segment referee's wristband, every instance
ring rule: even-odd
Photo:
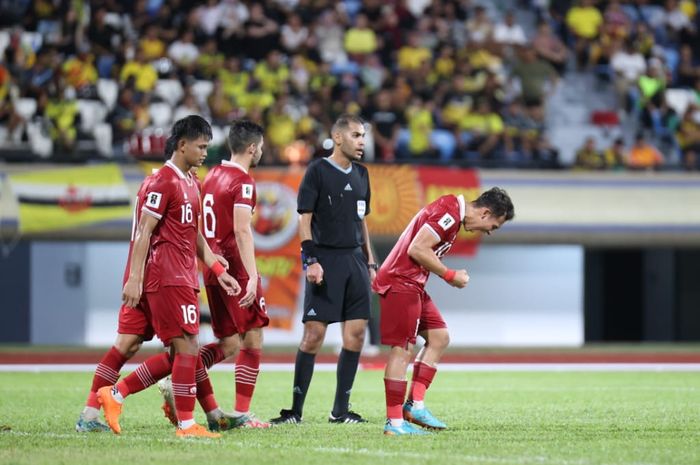
[[[375,270],[373,271],[378,271],[379,267],[380,266],[376,263],[368,263],[367,265],[368,269]]]
[[[456,275],[456,270],[451,269],[447,269],[447,270],[442,277],[445,281],[449,283],[453,280]]]
[[[303,253],[305,257],[315,257],[317,256],[316,252],[316,248],[314,243],[313,240],[308,239],[301,242],[301,248]]]
[[[217,278],[221,276],[222,274],[226,272],[225,268],[224,267],[219,261],[215,261],[211,267],[210,266],[211,271],[215,274]]]

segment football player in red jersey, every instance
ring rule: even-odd
[[[230,266],[229,271],[240,284],[243,290],[241,296],[230,296],[221,287],[215,275],[207,270],[204,275],[206,288],[211,314],[213,331],[219,342],[205,346],[202,350],[203,361],[207,368],[238,352],[235,364],[235,376],[236,394],[234,416],[240,419],[240,427],[267,428],[270,424],[259,420],[250,411],[250,404],[258,377],[263,337],[262,328],[268,325],[269,319],[266,312],[260,277],[256,267],[252,227],[252,219],[256,204],[257,195],[255,182],[249,172],[261,159],[264,140],[264,129],[257,124],[249,121],[234,121],[229,129],[228,140],[231,157],[209,171],[202,185],[204,235],[211,249],[225,258]]]
[[[449,342],[449,335],[443,318],[424,288],[431,272],[441,277],[453,287],[464,288],[470,279],[465,269],[450,270],[440,261],[454,243],[461,225],[466,231],[481,231],[489,234],[514,217],[513,204],[506,192],[499,188],[492,188],[472,202],[466,203],[462,196],[446,195],[427,205],[415,215],[382,265],[372,286],[380,296],[381,318],[381,343],[392,347],[385,371],[385,387],[387,418],[384,433],[388,435],[425,434],[424,430],[414,427],[412,423],[431,429],[443,429],[447,426],[431,414],[424,404],[424,398],[437,370],[437,364]],[[405,377],[418,334],[426,343],[414,360],[412,382],[408,397],[405,402],[407,384]]]
[[[145,293],[155,332],[165,345],[170,345],[174,355],[172,363],[173,390],[179,423],[177,436],[219,437],[194,422],[193,413],[196,393],[195,372],[199,361],[197,336],[199,327],[197,256],[215,272],[221,285],[231,294],[237,294],[241,289],[211,251],[199,230],[200,203],[198,187],[189,170],[202,164],[211,135],[211,126],[200,116],[192,115],[175,122],[169,142],[174,142],[174,152],[163,168],[153,175],[145,197],[130,259],[130,272],[123,291],[123,303],[128,306],[136,306]],[[121,412],[121,404],[126,396],[157,381],[148,363],[159,355],[150,358],[131,375],[114,387],[106,386],[98,389],[98,399],[102,405],[107,423],[115,433],[120,433],[119,416]]]

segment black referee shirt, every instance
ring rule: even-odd
[[[370,185],[367,167],[353,162],[346,171],[327,158],[323,158],[314,161],[309,165],[299,188],[297,213],[312,213],[311,227],[313,240],[316,245],[335,248],[352,248],[364,245],[362,221],[370,212]]]

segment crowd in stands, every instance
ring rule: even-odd
[[[545,115],[547,98],[567,70],[586,70],[610,81],[619,96],[617,107],[638,120],[648,139],[661,146],[652,166],[664,166],[676,152],[686,167],[697,166],[700,126],[696,104],[700,96],[700,40],[696,37],[696,2],[670,0],[658,5],[651,1],[617,2],[539,0],[512,2],[512,7],[524,7],[538,14],[517,15],[518,10],[496,8],[497,3],[474,0],[252,0],[20,0],[0,3],[0,148],[28,144],[33,152],[55,159],[76,159],[83,149],[103,157],[128,160],[144,156],[162,156],[164,136],[173,120],[194,112],[206,116],[214,126],[212,161],[224,155],[225,129],[232,119],[246,117],[266,127],[266,164],[302,164],[327,152],[321,147],[336,116],[346,112],[361,114],[371,125],[366,154],[368,161],[453,163],[471,166],[559,167],[557,149],[548,141]],[[587,145],[575,164],[585,169],[635,165],[623,143],[608,156]],[[667,87],[684,88],[684,109],[665,98]],[[519,20],[519,15],[531,19],[531,25]]]

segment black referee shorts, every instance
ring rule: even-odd
[[[324,271],[322,284],[318,285],[306,282],[303,317],[301,322],[316,321],[331,323],[357,319],[369,319],[371,292],[366,258],[360,247],[353,249],[329,249],[317,248],[317,258]]]

